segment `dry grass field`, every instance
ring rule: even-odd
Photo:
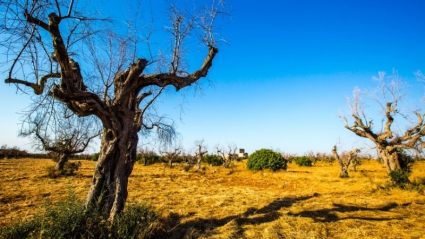
[[[130,178],[128,203],[143,202],[150,204],[165,221],[164,228],[172,238],[425,238],[425,196],[415,191],[379,188],[388,182],[387,174],[380,164],[374,161],[366,161],[360,165],[357,172],[350,171],[350,178],[340,179],[338,166],[321,163],[313,167],[299,167],[294,164],[289,164],[287,172],[274,172],[267,171],[253,172],[247,170],[244,162],[237,162],[232,172],[227,168],[206,166],[204,171],[197,172],[191,169],[187,173],[183,167],[178,165],[173,168],[158,164],[149,166],[136,165]],[[55,164],[51,161],[30,159],[8,160],[0,160],[0,225],[5,226],[14,218],[18,220],[28,219],[48,202],[56,202],[67,196],[69,189],[83,199],[88,189],[95,162],[82,161],[82,166],[75,177],[52,179],[45,177],[45,167]],[[425,178],[425,162],[414,163],[412,179]]]

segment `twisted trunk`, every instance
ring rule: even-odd
[[[384,149],[380,149],[380,154],[384,162],[384,164],[388,173],[389,173],[395,170],[404,170],[406,169],[401,166],[400,159],[401,159],[399,151],[391,151],[385,148]]]
[[[337,148],[338,147],[334,146],[332,152],[332,153],[334,157],[338,162],[340,166],[340,176],[341,178],[348,177],[348,167],[343,161],[340,157],[338,153],[337,152]]]
[[[127,187],[128,183],[128,179],[133,169],[134,164],[136,160],[136,156],[138,139],[137,132],[130,127],[126,130],[122,131],[114,137],[112,134],[105,129],[101,144],[102,145],[99,157],[92,180],[91,186],[86,198],[86,208],[95,207],[99,210],[108,213],[109,217],[108,220],[113,221],[116,215],[118,215],[123,210],[128,194]]]
[[[69,155],[64,153],[59,155],[61,156],[60,157],[58,162],[56,166],[56,170],[60,171],[62,172],[64,168],[65,163],[68,161]]]
[[[12,67],[5,82],[23,85],[32,88],[35,94],[40,95],[45,91],[46,82],[53,78],[60,78],[60,82],[49,89],[49,96],[63,102],[75,114],[81,117],[96,115],[103,123],[103,132],[99,157],[95,170],[90,188],[86,198],[86,210],[96,206],[101,206],[96,208],[108,215],[109,221],[113,221],[116,215],[122,211],[128,194],[127,190],[128,180],[136,160],[138,138],[137,133],[143,128],[150,129],[160,126],[159,122],[154,122],[148,126],[143,123],[144,113],[155,100],[166,86],[172,86],[177,90],[187,87],[206,76],[218,51],[214,44],[212,25],[218,12],[217,7],[211,10],[211,25],[204,26],[209,31],[208,36],[205,40],[208,47],[208,53],[199,69],[189,74],[180,75],[177,61],[172,62],[173,67],[171,71],[147,75],[142,73],[148,64],[147,59],[138,59],[127,68],[114,74],[113,82],[104,89],[106,93],[111,86],[113,90],[113,95],[110,99],[102,98],[97,94],[89,90],[85,85],[79,64],[70,57],[69,48],[61,34],[59,25],[64,20],[74,19],[69,15],[72,9],[71,5],[67,16],[63,17],[53,12],[47,16],[48,22],[38,19],[34,12],[25,10],[24,15],[26,21],[37,29],[43,29],[50,34],[50,39],[44,40],[44,34],[29,37],[28,43],[41,41],[46,43],[50,40],[54,51],[49,57],[50,63],[56,62],[59,69],[56,73],[44,68],[39,72],[51,72],[41,77],[35,83],[22,79],[13,78],[14,71]],[[14,63],[22,61],[25,69],[27,61],[20,59],[20,55],[29,45],[24,44]],[[175,46],[177,50],[173,52],[174,56],[180,56],[179,46],[181,42],[179,39],[179,44]],[[43,9],[43,4],[34,1],[33,7]],[[156,87],[161,88],[154,96],[151,90]],[[124,51],[118,58],[126,59]],[[181,29],[177,27],[177,33],[182,34]],[[151,95],[153,96],[148,102],[146,97]],[[123,60],[118,64],[123,64],[127,60]],[[71,35],[76,34],[71,31]],[[35,51],[35,56],[39,55]]]
[[[343,178],[348,177],[348,169],[350,165],[353,160],[356,160],[357,154],[360,150],[356,149],[353,150],[348,153],[348,157],[345,163],[342,158],[341,158],[337,152],[337,149],[336,144],[333,148],[332,152],[334,157],[338,162],[340,166],[340,177]]]

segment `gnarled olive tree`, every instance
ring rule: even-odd
[[[335,144],[331,152],[336,161],[337,160],[340,166],[340,176],[341,178],[345,178],[348,177],[348,169],[350,165],[353,161],[357,160],[357,154],[361,151],[358,149],[354,149],[347,153],[346,157],[347,157],[345,161],[342,157],[341,158],[337,151],[337,147]]]
[[[404,119],[409,119],[409,115],[404,114],[400,106],[401,101],[404,95],[403,90],[403,84],[396,73],[390,77],[386,77],[384,72],[380,72],[378,77],[374,79],[379,83],[378,89],[368,94],[372,99],[382,110],[384,114],[382,121],[374,120],[366,115],[364,108],[364,104],[360,96],[360,92],[357,88],[354,92],[354,96],[351,102],[351,108],[353,120],[352,124],[349,123],[346,117],[341,117],[344,119],[346,128],[361,137],[371,140],[375,145],[378,150],[380,156],[383,160],[388,173],[397,170],[408,171],[408,163],[403,156],[403,150],[415,149],[419,149],[422,145],[425,134],[425,125],[424,118],[425,114],[415,111],[411,114],[416,117],[416,121],[405,121],[405,125],[399,125],[399,127],[394,127],[395,118],[401,121]],[[383,122],[380,128],[375,125],[374,122]],[[403,127],[407,130],[397,130]]]
[[[206,76],[218,51],[214,37],[213,26],[222,6],[221,1],[206,10],[205,14],[192,16],[172,6],[169,15],[170,25],[166,39],[171,39],[169,54],[164,56],[163,51],[159,51],[160,57],[140,58],[136,59],[139,50],[138,46],[142,40],[147,40],[147,55],[155,55],[149,43],[151,31],[142,39],[130,29],[121,38],[122,32],[111,32],[105,37],[105,26],[116,22],[101,19],[98,14],[100,7],[90,13],[90,1],[64,0],[47,1],[15,0],[6,1],[0,0],[1,21],[0,26],[1,41],[0,46],[6,55],[8,68],[5,83],[31,88],[35,94],[40,95],[46,90],[49,96],[64,103],[72,112],[81,117],[94,115],[99,118],[103,126],[99,158],[95,170],[89,191],[86,198],[86,207],[102,201],[103,211],[107,212],[110,222],[123,210],[128,193],[127,189],[128,179],[132,171],[136,158],[139,131],[144,128],[161,127],[158,121],[146,120],[146,112],[165,87],[170,86],[178,90],[191,85]],[[207,49],[206,56],[198,69],[188,72],[184,59],[185,42],[193,36],[200,36]],[[132,23],[137,23],[138,19],[133,19]]]

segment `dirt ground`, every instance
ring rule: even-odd
[[[373,161],[363,161],[356,172],[349,171],[350,178],[340,179],[338,166],[320,162],[312,167],[300,167],[290,163],[287,171],[275,172],[265,171],[253,172],[246,169],[245,162],[236,162],[234,169],[205,165],[202,171],[185,170],[184,166],[177,165],[173,168],[160,164],[145,166],[136,163],[133,173],[130,177],[128,203],[145,202],[152,206],[167,222],[164,229],[174,238],[425,238],[425,196],[416,190],[382,189],[389,180],[385,170],[380,163]],[[89,188],[95,162],[83,161],[80,169],[75,177],[52,179],[46,177],[45,167],[55,164],[51,160],[29,159],[2,159],[0,163],[0,225],[5,226],[13,220],[25,220],[41,210],[46,203],[54,203],[66,197],[71,191],[83,200]],[[425,162],[416,162],[413,167],[412,181],[425,178]]]

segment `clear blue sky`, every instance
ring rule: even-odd
[[[310,150],[328,153],[337,141],[346,149],[353,147],[365,147],[365,143],[343,127],[344,123],[338,117],[340,109],[348,109],[345,97],[350,96],[354,87],[369,88],[373,87],[372,77],[380,71],[391,73],[392,69],[397,69],[401,77],[412,85],[417,85],[414,73],[418,70],[425,71],[425,1],[365,1],[361,0],[315,1],[262,1],[253,3],[240,0],[227,1],[231,15],[221,26],[220,35],[230,43],[220,45],[220,51],[215,60],[209,74],[210,81],[202,79],[203,90],[200,94],[189,88],[177,94],[171,93],[161,99],[158,106],[162,113],[174,119],[183,144],[187,148],[191,148],[195,140],[204,138],[211,151],[216,144],[234,143],[250,152],[262,148],[274,148],[285,152],[301,154]],[[0,110],[2,117],[0,144],[17,145],[22,148],[31,148],[27,140],[16,138],[19,127],[17,113],[28,104],[29,95],[16,95],[15,87],[0,83]],[[160,8],[159,0],[152,4],[153,9]],[[193,4],[192,0],[180,0],[184,4]],[[184,100],[183,109],[179,104]],[[193,54],[199,53],[194,49]]]

